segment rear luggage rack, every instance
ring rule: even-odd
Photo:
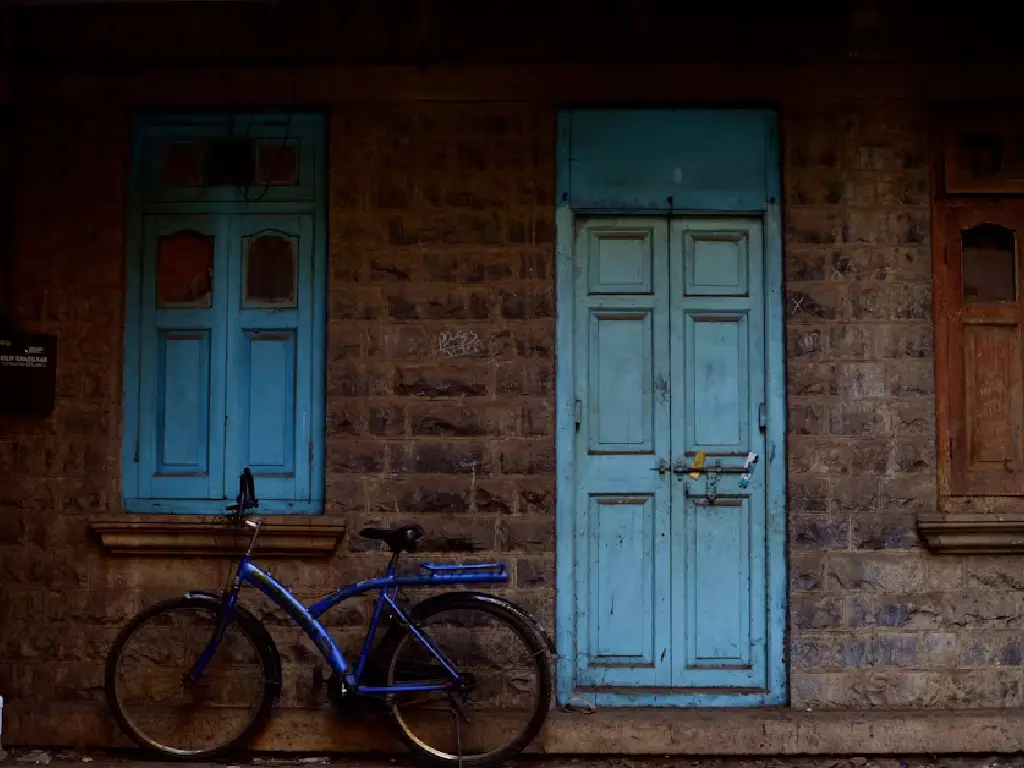
[[[504,563],[460,564],[440,564],[425,562],[420,563],[420,567],[425,570],[434,578],[441,580],[458,576],[463,577],[471,575],[496,579],[508,579],[508,574]]]

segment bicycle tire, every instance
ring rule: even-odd
[[[105,692],[108,708],[121,730],[139,746],[176,760],[196,760],[223,756],[245,748],[264,727],[281,688],[281,669],[276,650],[265,628],[254,616],[237,605],[229,623],[246,637],[257,651],[264,682],[264,686],[258,709],[250,722],[236,737],[227,742],[208,749],[194,750],[180,750],[161,745],[138,730],[124,711],[117,690],[118,663],[125,646],[137,630],[159,614],[182,609],[192,609],[217,616],[222,604],[219,598],[212,595],[195,593],[160,601],[136,614],[116,637],[108,653],[105,668]]]
[[[506,623],[521,638],[532,653],[540,685],[536,704],[526,727],[521,734],[505,746],[481,755],[461,757],[461,765],[481,768],[502,762],[522,752],[537,736],[544,724],[550,710],[552,694],[551,653],[549,645],[526,613],[514,605],[494,600],[490,594],[469,592],[451,592],[429,598],[413,606],[408,612],[410,619],[418,625],[436,613],[460,609],[487,613]],[[430,765],[446,767],[459,764],[459,758],[452,755],[439,755],[406,730],[392,695],[388,701],[387,712],[399,738],[412,754]],[[385,685],[392,685],[396,657],[402,646],[402,641],[411,633],[396,623],[387,633],[379,648],[380,673],[385,677]]]

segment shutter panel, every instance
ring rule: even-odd
[[[139,450],[139,496],[143,499],[217,499],[225,497],[223,480],[225,361],[226,239],[215,216],[148,216],[143,222],[143,268],[141,300]]]
[[[235,478],[247,465],[253,472],[262,509],[288,511],[288,502],[309,500],[311,483],[311,411],[315,357],[312,345],[312,287],[313,218],[308,215],[241,215],[234,218],[230,260],[228,371],[226,474]]]
[[[951,212],[947,233],[948,253],[948,340],[952,493],[967,495],[1024,495],[1024,399],[1022,395],[1022,310],[1020,284],[1021,240],[1024,235],[1024,212],[1018,209],[964,209]]]

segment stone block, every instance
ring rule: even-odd
[[[808,710],[829,709],[843,708],[847,704],[846,677],[843,673],[808,673],[794,671],[790,676],[790,685],[791,707]]]
[[[855,323],[831,325],[828,329],[828,359],[839,361],[854,361],[867,360],[874,357],[874,339],[877,333],[874,326]]]
[[[923,589],[925,564],[923,559],[915,554],[894,553],[881,554],[853,553],[833,553],[828,558],[826,570],[829,591],[862,592],[913,593]]]
[[[985,669],[981,670],[953,670],[946,678],[946,695],[951,706],[966,708],[996,708],[1005,709],[1019,707],[1021,702],[1021,671],[1017,669]]]
[[[488,363],[446,362],[423,366],[398,366],[395,373],[394,393],[398,396],[411,397],[442,397],[483,396],[491,393],[491,367]]]
[[[859,708],[930,708],[941,706],[945,699],[943,688],[944,676],[938,673],[932,672],[919,672],[887,669],[866,671],[858,674],[851,674],[845,683],[850,702]]]
[[[457,474],[483,476],[490,475],[494,468],[489,447],[486,442],[477,440],[442,441],[425,439],[404,443],[391,443],[388,448],[390,460],[390,471],[395,474],[437,474],[446,475]]]
[[[547,518],[529,517],[504,519],[499,521],[499,534],[502,551],[529,554],[555,553],[555,520]]]
[[[917,549],[920,545],[917,529],[917,520],[915,515],[897,514],[890,512],[885,512],[878,514],[868,514],[852,518],[851,542],[854,549],[869,550],[898,550]]]
[[[842,623],[843,605],[840,598],[812,593],[791,596],[791,617],[792,627],[797,630],[816,630],[838,628]]]
[[[848,518],[819,515],[813,516],[802,515],[791,518],[789,523],[790,543],[792,551],[811,551],[843,549],[849,549],[849,540],[850,524]]]
[[[842,228],[841,216],[839,212],[820,207],[794,207],[789,210],[785,227],[787,241],[799,244],[818,245],[829,245],[839,242]]]
[[[787,291],[787,313],[791,322],[795,323],[812,322],[819,320],[839,320],[848,317],[850,312],[850,297],[846,286],[838,283],[804,283]]]
[[[843,402],[830,406],[828,413],[828,431],[830,435],[859,438],[884,437],[890,434],[892,419],[889,408],[873,400],[860,400],[851,402]]]
[[[945,605],[928,595],[895,595],[862,593],[848,598],[846,612],[848,626],[859,628],[880,628],[914,630],[936,630],[945,628],[944,619]]]

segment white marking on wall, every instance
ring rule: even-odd
[[[483,351],[483,343],[476,332],[468,329],[461,329],[449,331],[441,331],[438,341],[440,355],[444,357],[462,357],[476,355]]]

